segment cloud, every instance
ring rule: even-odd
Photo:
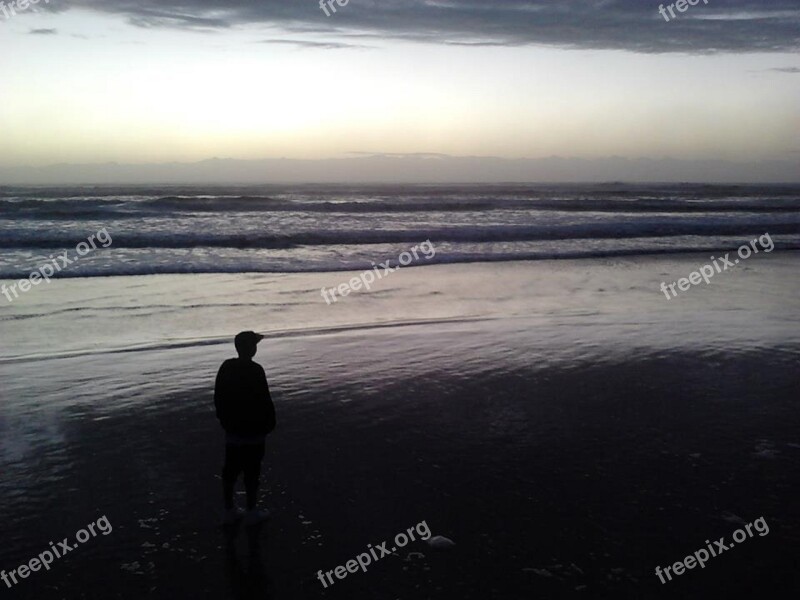
[[[769,71],[785,73],[794,74],[800,74],[800,67],[782,67],[776,68],[769,69]]]
[[[56,9],[89,8],[98,12],[119,15],[137,26],[219,31],[244,26],[270,26],[288,30],[302,30],[324,34],[361,34],[431,43],[483,46],[539,45],[564,48],[623,50],[641,53],[689,53],[793,52],[800,49],[800,8],[796,0],[729,0],[696,5],[667,22],[659,15],[656,0],[430,0],[351,0],[327,18],[315,0],[72,0]]]
[[[257,43],[265,44],[293,46],[300,49],[343,49],[364,48],[368,48],[368,46],[338,42],[330,42],[314,41],[281,39],[274,40],[263,40]]]
[[[31,29],[28,34],[37,35],[54,35],[58,34],[57,29],[51,28],[41,28],[37,29]]]

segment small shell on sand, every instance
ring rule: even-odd
[[[425,541],[433,548],[439,550],[449,549],[455,546],[454,542],[448,538],[443,536],[434,536],[429,539]]]

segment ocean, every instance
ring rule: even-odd
[[[440,186],[281,186],[209,188],[26,188],[0,187],[0,279],[20,278],[59,251],[70,249],[103,227],[113,238],[113,248],[88,256],[57,276],[69,277],[193,273],[284,273],[366,269],[428,239],[436,245],[438,256],[425,264],[605,257],[716,251],[737,246],[743,238],[769,232],[780,249],[800,249],[800,186],[596,185],[578,186],[508,185]]]

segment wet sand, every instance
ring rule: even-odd
[[[800,586],[794,555],[800,541],[798,370],[799,343],[792,342],[791,319],[759,336],[734,326],[742,312],[718,300],[696,318],[710,328],[678,345],[670,335],[670,316],[644,323],[630,310],[610,321],[612,298],[592,304],[587,294],[583,313],[573,297],[569,318],[488,318],[265,339],[259,356],[274,388],[279,425],[267,443],[262,498],[274,517],[258,530],[218,527],[223,440],[210,403],[214,369],[231,353],[225,344],[3,364],[5,389],[37,388],[51,377],[72,373],[75,396],[90,382],[96,399],[64,405],[50,413],[43,398],[13,398],[0,415],[3,468],[0,567],[8,571],[104,514],[114,527],[5,593],[14,598],[295,598],[440,599],[794,597]],[[455,548],[438,551],[418,541],[325,589],[316,577],[424,520],[434,534],[453,539]],[[771,530],[662,585],[654,572],[763,515]],[[748,320],[769,322],[770,307]],[[127,372],[134,367],[148,388]]]

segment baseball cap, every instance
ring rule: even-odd
[[[262,334],[258,334],[252,331],[244,331],[236,335],[234,342],[237,349],[252,347],[258,344],[264,337]]]

